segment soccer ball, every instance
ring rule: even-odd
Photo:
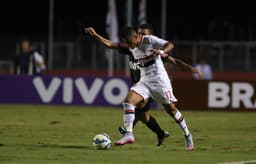
[[[102,133],[100,134],[96,134],[98,135],[94,136],[93,141],[93,146],[97,149],[101,150],[105,150],[109,149],[111,145],[111,141],[109,135],[105,134],[106,133]]]

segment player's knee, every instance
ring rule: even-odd
[[[138,105],[138,108],[143,109],[147,107],[149,105],[147,103],[149,102],[147,100],[143,100],[145,101],[141,101]]]
[[[141,121],[145,124],[147,124],[150,120],[151,114],[150,116],[149,112],[144,112],[143,117],[143,121]]]
[[[145,115],[144,119],[145,117],[145,123],[148,123],[150,120],[151,114],[150,116],[149,112],[145,112],[144,117]]]
[[[144,104],[142,103],[140,103],[136,106],[140,109],[138,110],[142,110],[144,106]]]
[[[136,102],[135,102],[133,97],[131,96],[127,96],[124,101],[124,103],[133,104],[131,105],[136,105]]]
[[[126,99],[122,102],[125,103],[131,104],[133,102],[129,99]]]
[[[172,111],[177,111],[177,108],[175,104],[173,102],[172,104],[171,102],[170,107]]]
[[[148,121],[147,120],[145,116],[141,116],[140,119],[142,123],[147,124]]]
[[[172,104],[163,104],[164,107],[168,114],[171,114],[169,115],[174,116],[177,110],[177,109],[174,103],[170,103]]]
[[[144,99],[138,95],[134,92],[130,91],[124,101],[124,103],[128,103],[136,106]]]

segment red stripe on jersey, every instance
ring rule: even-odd
[[[125,113],[134,113],[136,111],[134,110],[127,110],[129,109],[125,110]]]
[[[179,116],[181,117],[175,122],[179,123],[183,121],[184,117],[183,116]]]

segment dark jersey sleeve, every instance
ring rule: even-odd
[[[133,68],[133,64],[135,61],[133,56],[127,45],[124,43],[119,43],[118,45],[119,53],[126,55],[130,56],[129,57],[129,63],[131,78],[133,84],[138,82],[140,79],[140,70],[137,68]]]
[[[129,49],[128,45],[127,45],[124,43],[119,43],[118,45],[119,53],[126,54],[127,55],[131,55],[131,51]]]
[[[138,69],[130,69],[130,71],[132,83],[133,84],[137,83],[140,79],[141,78],[140,74],[140,70]]]

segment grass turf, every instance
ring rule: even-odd
[[[55,106],[21,105],[0,105],[0,163],[39,164],[43,164],[47,163],[52,164],[79,163],[98,164],[102,163],[107,164],[139,163],[137,164],[164,163],[173,163],[178,164],[187,163],[191,164],[212,163],[231,161],[256,160],[256,125],[255,123],[256,113],[237,112],[233,113],[229,112],[193,112],[191,111],[183,112],[194,138],[196,150],[191,152],[184,151],[184,138],[179,128],[169,117],[164,111],[160,110],[156,111],[152,110],[152,115],[156,118],[163,129],[171,131],[171,136],[165,140],[164,144],[160,147],[156,147],[156,136],[140,122],[135,129],[136,143],[119,147],[112,145],[111,150],[95,150],[92,146],[92,137],[98,133],[105,133],[109,134],[113,142],[120,138],[116,128],[122,125],[122,110],[120,109],[93,107]]]

